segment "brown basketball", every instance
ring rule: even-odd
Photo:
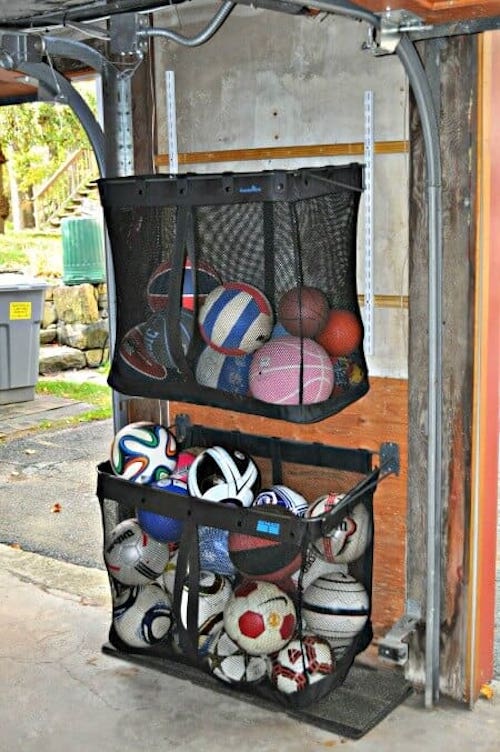
[[[278,320],[287,330],[291,335],[314,338],[321,330],[326,323],[329,311],[328,301],[324,293],[318,288],[307,286],[297,286],[284,293],[280,300],[278,307]]]

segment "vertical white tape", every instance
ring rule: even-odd
[[[373,259],[373,166],[374,147],[373,126],[373,91],[367,90],[364,94],[364,209],[364,309],[364,349],[367,355],[374,355],[374,302]]]
[[[177,135],[175,87],[175,71],[167,70],[165,74],[166,78],[166,102],[167,124],[168,149],[169,161],[169,170],[170,174],[178,174],[178,158]]]

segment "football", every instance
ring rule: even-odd
[[[267,659],[263,656],[253,656],[248,654],[236,643],[231,638],[222,627],[211,639],[207,649],[207,665],[211,673],[219,679],[230,684],[242,683],[251,684],[261,681],[266,676],[267,668]]]
[[[119,638],[129,646],[139,648],[147,648],[165,642],[168,637],[172,623],[171,600],[159,584],[152,583],[146,585],[124,589],[116,599],[113,605],[113,626]]]
[[[346,516],[342,518],[338,525],[325,535],[313,541],[313,546],[321,557],[331,563],[349,563],[355,561],[365,552],[371,539],[372,531],[371,516],[364,502],[358,502]],[[307,510],[306,517],[313,518],[330,512],[344,498],[344,494],[329,493],[318,498]]]
[[[112,441],[110,455],[110,463],[114,474],[141,484],[146,484],[158,480],[171,474],[175,467],[177,459],[177,444],[174,435],[164,426],[145,421],[140,421],[129,424],[118,430]]]
[[[112,529],[104,544],[104,558],[109,574],[122,584],[135,586],[147,583],[156,579],[164,570],[170,558],[170,551],[167,543],[158,541],[146,534],[139,525],[136,519],[128,519],[121,522]]]
[[[283,693],[290,694],[304,690],[309,686],[316,683],[332,673],[335,667],[335,659],[331,648],[327,640],[312,634],[304,634],[301,639],[295,638],[268,660],[268,675],[273,685]]]
[[[188,475],[188,487],[191,495],[213,501],[237,500],[243,506],[250,506],[260,487],[260,472],[250,456],[244,452],[237,450],[229,450],[219,446],[214,446],[206,449],[199,454],[189,468]]]
[[[236,642],[243,650],[251,655],[268,655],[280,650],[292,639],[297,623],[297,616],[295,606],[291,598],[274,583],[262,581],[248,581],[237,586],[227,601],[224,611],[224,627],[230,638]]]

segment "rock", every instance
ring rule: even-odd
[[[40,347],[39,364],[39,374],[45,375],[71,369],[80,369],[86,367],[86,361],[85,356],[80,350],[64,346],[53,345],[51,346],[44,346]]]
[[[108,331],[108,325],[105,320],[100,319],[94,323],[87,324],[75,323],[63,324],[58,327],[58,335],[60,344],[69,346],[80,350],[103,349],[108,343],[109,336]]]
[[[54,302],[58,319],[65,323],[80,323],[87,324],[95,322],[99,320],[99,312],[97,302],[97,298],[94,286],[88,282],[80,285],[70,286],[64,285],[54,288]]]
[[[52,343],[56,341],[57,337],[57,329],[53,328],[40,329],[40,344],[43,345]]]
[[[51,324],[55,323],[57,320],[57,316],[56,309],[54,303],[46,300],[44,304],[42,320],[41,325],[44,330]]]
[[[88,368],[96,368],[102,365],[108,361],[109,357],[109,350],[106,346],[105,348],[93,349],[87,349],[84,354]]]

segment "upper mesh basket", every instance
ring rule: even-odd
[[[362,184],[362,166],[354,165],[242,174],[168,176],[162,175],[101,179],[99,187],[112,249],[116,287],[117,311],[116,345],[109,381],[113,389],[125,394],[208,405],[297,422],[315,422],[339,411],[368,391],[367,369],[363,351],[363,330],[356,290],[356,224]]]

